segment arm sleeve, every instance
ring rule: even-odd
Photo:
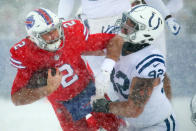
[[[93,51],[105,49],[107,45],[109,42],[109,40],[115,36],[114,34],[98,33],[99,34],[95,34],[89,35],[89,38],[88,39],[83,46],[84,46],[83,49],[84,49],[82,53],[90,51]]]
[[[61,18],[65,18],[66,19],[70,17],[72,15],[74,6],[75,4],[75,0],[61,0],[59,1],[58,10],[58,16]]]
[[[14,47],[10,49],[10,63],[13,67],[17,68],[17,73],[14,80],[12,87],[11,94],[15,93],[17,91],[22,88],[26,86],[27,83],[31,76],[31,72],[33,71],[29,70],[28,65],[24,62],[25,60],[20,56],[24,56],[22,55],[24,51],[25,50],[19,50],[14,48],[17,46],[14,46]]]
[[[170,11],[169,10],[163,2],[162,0],[145,0],[145,1],[147,4],[148,5],[156,9],[162,14],[164,18],[169,15],[170,15]]]
[[[90,34],[88,28],[79,20],[72,20],[68,21],[65,21],[67,22],[63,23],[64,28],[65,28],[68,35],[67,37],[71,37],[70,38],[74,37],[74,41],[72,41],[72,47],[76,48],[73,50],[77,50],[77,53],[81,54],[86,52],[100,50],[104,49],[109,42],[109,40],[115,36],[115,34],[100,33],[94,34]]]
[[[15,78],[12,86],[11,95],[13,94],[22,88],[26,86],[31,76],[31,71],[30,71],[26,69],[18,69],[18,71]]]
[[[172,14],[176,14],[177,12],[183,8],[183,0],[170,0],[167,5],[167,7],[170,11]]]

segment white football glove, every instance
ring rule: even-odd
[[[172,16],[170,19],[169,17],[166,21],[166,25],[167,23],[168,28],[172,33],[174,35],[178,35],[179,32],[181,27],[180,26]]]
[[[104,98],[104,94],[105,94],[107,89],[110,88],[110,72],[104,71],[100,71],[95,78],[95,79],[96,94],[95,95],[91,97],[91,104],[97,99]]]

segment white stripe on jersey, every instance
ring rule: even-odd
[[[14,59],[10,57],[10,61],[17,64],[23,64],[19,61],[15,60]]]
[[[23,63],[21,62],[16,60],[10,57],[10,64],[15,67],[21,69],[27,68],[21,64]]]
[[[17,68],[22,69],[26,68],[27,67],[23,66],[16,65],[11,62],[10,63],[11,65]]]

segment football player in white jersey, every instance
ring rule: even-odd
[[[90,28],[90,33],[99,33],[107,30],[108,26],[110,26],[114,25],[116,19],[121,17],[122,12],[127,11],[130,7],[130,0],[61,0],[59,1],[58,12],[58,16],[63,18],[67,18],[74,17],[73,13],[74,14],[77,14],[78,10],[75,8],[78,8],[78,4],[81,3],[81,7],[79,12],[82,14],[85,14],[88,19],[89,24],[91,29]]]
[[[169,1],[168,6],[162,1],[164,0],[144,0],[147,5],[151,6],[159,11],[162,15],[170,32],[174,35],[175,35],[175,36],[179,34],[181,28],[177,21],[176,20],[173,16],[174,15],[173,13],[181,9],[183,7],[181,6],[175,6],[178,5],[184,5],[182,4],[178,4],[183,2],[181,1],[183,0],[179,0],[179,2],[175,3],[176,0],[170,0],[170,3]],[[164,34],[163,32],[162,37],[158,38],[161,39],[158,41],[160,41],[156,46],[163,52],[165,57],[166,57],[167,52],[166,48],[166,44],[165,33]],[[175,10],[171,8],[172,6],[176,8],[176,10]],[[173,5],[174,4],[176,5]]]
[[[76,0],[60,0],[58,7],[58,16],[63,18],[67,18],[74,17],[78,11],[79,6],[80,8],[80,2],[81,4],[81,8],[80,13],[85,14],[89,20],[89,22],[91,29],[91,33],[99,33],[105,31],[111,26],[113,25],[115,20],[120,17],[123,11],[127,11],[130,7],[130,3],[132,3],[136,1],[142,1],[160,11],[167,22],[167,24],[169,28],[174,35],[176,35],[179,33],[180,27],[178,23],[176,21],[171,15],[171,13],[175,13],[182,8],[183,4],[182,0],[178,0],[178,2],[175,0],[170,0],[168,4],[164,4],[162,0],[77,0],[77,3]],[[175,6],[175,9],[171,7]]]
[[[122,50],[122,54],[118,60],[115,65],[111,62],[107,63],[110,67],[114,67],[111,74],[111,82],[113,83],[113,87],[119,98],[119,101],[113,102],[107,100],[103,98],[98,99],[93,102],[93,111],[97,112],[112,113],[119,116],[123,117],[129,124],[128,130],[133,131],[177,131],[176,121],[171,104],[166,96],[164,92],[163,85],[163,81],[166,70],[166,65],[164,57],[162,52],[158,50],[155,46],[159,41],[158,37],[159,37],[163,34],[164,24],[164,19],[160,13],[155,9],[149,6],[145,5],[138,5],[131,9],[127,12],[123,13],[122,18],[119,22],[121,32],[120,33],[124,40],[125,41]],[[109,73],[106,71],[111,71],[108,66],[101,66],[105,68],[105,74]]]

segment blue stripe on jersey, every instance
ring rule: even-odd
[[[156,56],[164,58],[162,55],[157,54],[154,54],[150,55],[143,59],[136,67],[137,70],[141,64],[142,64],[148,59],[152,57]]]
[[[144,6],[148,6],[144,4],[145,5],[140,5],[133,8],[129,13],[131,13],[138,8]]]
[[[170,123],[168,119],[164,120],[164,122],[165,122],[167,127],[167,131],[170,131]]]
[[[175,120],[172,115],[170,117],[173,123],[173,131],[175,131]]]
[[[165,66],[165,61],[163,59],[157,58],[153,58],[153,59],[141,67],[138,72],[139,74],[146,68],[152,64],[152,63],[157,62],[163,63]]]
[[[164,91],[164,88],[161,88],[161,92],[163,95]]]

